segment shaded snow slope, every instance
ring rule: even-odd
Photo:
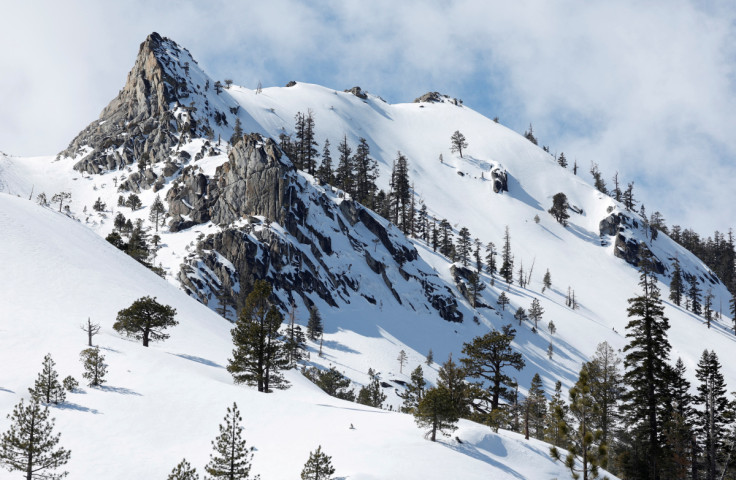
[[[109,363],[107,382],[102,388],[83,388],[83,392],[69,394],[67,405],[51,408],[63,446],[71,450],[73,458],[67,466],[72,478],[162,478],[185,456],[201,473],[226,407],[237,401],[243,416],[247,443],[256,447],[253,469],[265,479],[296,478],[310,451],[320,445],[332,457],[338,476],[353,479],[403,478],[458,478],[495,478],[504,479],[565,477],[564,467],[549,460],[546,444],[535,441],[525,442],[513,433],[492,434],[488,429],[463,420],[456,434],[464,443],[448,440],[434,444],[424,439],[410,416],[361,406],[328,397],[294,371],[288,374],[293,388],[271,394],[260,394],[249,387],[235,386],[224,368],[231,349],[229,323],[112,247],[93,232],[65,216],[22,199],[0,193],[0,286],[3,307],[0,313],[0,364],[0,411],[8,413],[32,385],[44,355],[51,352],[61,377],[72,375],[81,380],[80,350],[86,347],[86,335],[78,328],[88,317],[102,325],[102,332],[95,339]],[[170,330],[171,339],[148,348],[117,335],[111,328],[116,312],[144,294],[176,307],[180,324]],[[0,430],[6,430],[9,420],[0,417]]]

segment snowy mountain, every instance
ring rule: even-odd
[[[52,351],[61,371],[78,372],[77,356],[85,341],[77,326],[89,316],[103,324],[101,344],[109,354],[112,387],[73,397],[72,407],[57,410],[58,425],[73,452],[72,475],[90,479],[116,464],[121,472],[164,476],[184,455],[197,466],[206,463],[208,446],[227,405],[235,400],[255,414],[244,415],[249,443],[257,446],[256,469],[265,478],[292,478],[317,443],[333,456],[339,475],[351,478],[446,478],[461,470],[464,477],[565,478],[565,469],[550,462],[546,445],[505,431],[497,435],[471,422],[462,422],[456,439],[429,445],[408,415],[362,408],[328,397],[294,371],[289,374],[293,388],[267,396],[235,385],[223,367],[232,348],[229,323],[216,310],[231,320],[255,280],[269,279],[283,308],[295,302],[298,323],[305,325],[310,307],[317,306],[326,324],[323,346],[310,342],[312,365],[335,366],[357,385],[367,384],[369,367],[379,372],[394,411],[401,403],[396,393],[431,348],[437,360],[460,357],[463,343],[510,322],[519,330],[514,344],[527,362],[516,376],[523,394],[537,372],[549,394],[558,379],[569,389],[599,342],[624,347],[627,300],[638,292],[636,264],[646,252],[653,254],[661,288],[666,292],[676,258],[686,276],[699,278],[703,290],[711,289],[715,311],[727,311],[729,292],[703,263],[662,233],[655,237],[640,217],[555,162],[553,157],[520,135],[446,96],[427,95],[412,103],[392,105],[358,88],[342,91],[304,83],[253,90],[233,85],[222,87],[202,71],[187,50],[154,33],[146,39],[120,95],[56,157],[22,158],[0,156],[0,192],[33,199],[40,193],[71,192],[67,215],[2,194],[0,249],[5,267],[0,287],[11,308],[2,314],[2,356],[20,366],[0,377],[2,411],[9,411],[32,381],[44,354]],[[484,246],[492,241],[500,251],[508,227],[516,272],[522,265],[529,282],[523,288],[482,272],[483,290],[474,308],[467,297],[467,271],[350,198],[345,193],[298,169],[277,147],[279,135],[294,135],[294,116],[311,111],[320,148],[328,138],[334,148],[344,137],[353,148],[364,138],[378,164],[378,187],[389,191],[392,166],[399,151],[407,157],[416,204],[425,203],[430,216],[450,221],[455,235],[465,226]],[[168,342],[146,350],[110,331],[116,312],[141,295],[157,296],[178,309],[181,321]],[[161,239],[154,262],[164,268],[168,284],[105,242],[117,214],[147,222],[156,195],[165,200],[170,221],[157,232]],[[668,302],[673,360],[681,356],[691,375],[704,347],[724,358],[734,344],[731,320],[724,315],[707,329],[702,318]],[[119,438],[129,454],[90,461],[93,447],[107,436]],[[527,307],[537,298],[546,313],[535,333],[530,323],[517,326],[512,312]],[[569,224],[563,227],[547,211],[558,192],[564,192],[571,206]],[[450,136],[459,130],[469,142],[462,157],[451,151]],[[144,208],[117,207],[119,196],[139,195]],[[135,451],[140,443],[166,446],[161,456]],[[271,431],[276,424],[300,433],[287,440]],[[227,143],[238,123],[247,134],[232,147]],[[726,382],[736,384],[736,366],[724,363]],[[437,364],[423,367],[428,381],[436,382]],[[400,372],[396,356],[404,349],[409,364]],[[502,311],[496,301],[504,291],[511,303]],[[543,290],[542,277],[549,270],[553,287]],[[577,309],[567,305],[568,291],[574,292]],[[107,205],[100,212],[91,208],[97,199]],[[406,454],[386,462],[387,451]],[[139,423],[131,412],[148,411]],[[91,420],[82,428],[80,415]],[[546,327],[553,319],[556,333]]]

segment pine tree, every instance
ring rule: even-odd
[[[518,325],[521,326],[524,321],[528,320],[528,317],[524,308],[520,306],[514,314],[514,318],[518,321]]]
[[[391,175],[390,210],[391,221],[398,226],[399,226],[403,233],[408,233],[409,221],[409,207],[411,196],[413,195],[409,178],[408,161],[404,155],[398,152]]]
[[[726,434],[726,426],[730,423],[727,419],[729,406],[726,396],[726,388],[719,361],[715,352],[704,350],[696,370],[696,377],[700,382],[697,389],[698,393],[694,402],[702,408],[697,417],[697,431],[704,449],[705,459],[706,480],[715,480],[719,478],[717,469],[718,463],[718,456],[725,440]]]
[[[499,406],[500,399],[508,397],[509,393],[508,388],[513,381],[504,371],[508,367],[520,370],[526,365],[521,354],[515,351],[511,345],[517,332],[509,325],[505,325],[501,331],[493,330],[482,336],[476,337],[469,343],[464,343],[462,351],[466,358],[460,359],[468,377],[479,379],[481,382],[485,381],[489,382],[488,390],[491,396],[490,403],[491,410],[496,410]]]
[[[648,268],[649,263],[643,262],[640,277],[641,294],[629,299],[627,332],[626,337],[631,341],[623,348],[626,355],[624,361],[625,369],[624,382],[629,388],[623,393],[624,407],[629,425],[634,427],[635,441],[642,447],[635,449],[639,456],[635,461],[639,462],[637,469],[641,471],[643,478],[659,478],[664,458],[661,449],[661,435],[665,405],[668,369],[667,361],[671,347],[666,333],[669,328],[668,320],[664,315],[664,307],[661,300],[656,278]]]
[[[69,392],[73,392],[78,388],[79,384],[72,376],[66,376],[62,382],[63,389]]]
[[[307,336],[310,340],[315,341],[322,336],[323,332],[323,326],[320,312],[314,305],[310,310],[309,319],[307,325]]]
[[[289,320],[284,342],[284,349],[288,368],[294,368],[298,362],[308,357],[307,348],[305,344],[305,335],[300,326],[296,324],[296,308],[293,302],[288,312]]]
[[[469,231],[466,227],[462,227],[458,233],[457,245],[456,250],[458,256],[458,260],[464,265],[462,266],[467,266],[468,264],[471,252],[471,236]]]
[[[627,211],[631,211],[635,209],[636,201],[633,193],[634,183],[633,181],[628,184],[626,191],[624,191],[622,199],[623,199],[623,203]]]
[[[614,349],[606,342],[602,342],[597,347],[593,359],[587,364],[590,384],[590,392],[597,406],[597,413],[592,420],[592,426],[601,430],[603,443],[611,446],[613,438],[612,431],[618,420],[618,403],[624,390],[620,369],[622,361],[617,355]]]
[[[317,159],[319,155],[317,148],[318,145],[315,139],[315,128],[314,113],[309,108],[305,120],[304,136],[301,140],[302,144],[301,149],[303,153],[302,164],[302,168],[306,170],[311,175],[315,175],[316,169]],[[298,142],[300,139],[297,138]]]
[[[452,227],[448,220],[442,219],[439,226],[440,230],[440,236],[439,240],[440,246],[440,253],[448,257],[452,257]]]
[[[696,275],[692,275],[689,280],[690,286],[688,293],[690,301],[691,307],[691,311],[697,315],[701,315],[701,291],[699,287],[698,279]]]
[[[430,389],[426,391],[414,414],[416,423],[421,427],[428,428],[425,438],[429,437],[432,442],[436,441],[436,437],[438,432],[447,436],[457,428],[458,415],[452,400],[450,393],[446,388],[438,386]]]
[[[254,447],[247,447],[246,441],[242,438],[243,428],[241,424],[242,420],[236,403],[233,403],[232,409],[228,407],[224,422],[219,427],[220,433],[212,443],[214,451],[210,456],[210,461],[205,467],[205,471],[213,480],[220,479],[237,480],[250,478],[251,466]]]
[[[438,372],[437,381],[437,387],[445,389],[450,399],[451,405],[453,406],[456,416],[461,417],[467,416],[470,410],[469,406],[471,401],[469,385],[464,381],[467,375],[465,369],[457,365],[450,356],[446,362],[442,364]]]
[[[141,208],[142,207],[142,203],[138,195],[134,193],[131,193],[127,199],[124,205],[132,209],[131,210],[135,211]]]
[[[375,197],[377,190],[375,182],[378,176],[378,165],[376,160],[370,157],[370,148],[365,138],[360,138],[355,154],[351,159],[354,170],[355,194],[355,200],[370,208],[374,208]]]
[[[502,252],[502,265],[499,273],[506,283],[510,285],[512,281],[513,275],[513,260],[511,252],[510,239],[509,227],[507,225],[505,229],[504,242],[504,246]]]
[[[621,190],[619,181],[618,176],[618,172],[615,172],[613,179],[614,189],[610,192],[612,197],[618,202],[622,202],[622,190]]]
[[[166,214],[166,209],[159,195],[156,196],[150,210],[149,216],[149,220],[154,224],[156,233],[158,231],[159,223],[162,227],[165,220]]]
[[[460,131],[456,130],[451,136],[451,153],[459,153],[460,157],[463,158],[463,149],[467,148],[468,144],[464,135]]]
[[[79,327],[87,334],[88,338],[88,346],[91,347],[93,346],[92,343],[94,335],[98,334],[101,328],[99,324],[91,322],[91,320],[88,316],[88,320],[86,324],[83,324]]]
[[[530,123],[528,131],[524,131],[524,137],[526,138],[535,145],[538,145],[538,142],[536,138],[533,133],[533,128],[531,123]]]
[[[172,471],[167,478],[167,480],[199,480],[199,476],[196,471],[196,468],[193,468],[186,459],[183,459]]]
[[[693,398],[690,394],[690,384],[686,378],[686,370],[681,358],[678,358],[674,368],[670,369],[669,392],[668,398],[670,403],[668,415],[664,425],[663,439],[664,447],[668,452],[669,460],[664,466],[662,478],[684,479],[689,477],[695,479],[699,478],[698,467],[696,456],[698,449],[693,423],[694,417]]]
[[[369,385],[361,387],[357,399],[357,403],[370,406],[377,408],[381,408],[383,403],[387,397],[382,391],[378,376],[371,368],[368,373],[370,380]]]
[[[163,333],[164,329],[178,325],[176,318],[176,309],[170,306],[161,304],[156,301],[156,297],[145,296],[134,301],[131,306],[118,312],[116,321],[113,325],[113,329],[120,333],[137,340],[142,340],[143,346],[148,347],[150,341],[160,341],[168,339],[170,335]]]
[[[273,388],[281,389],[288,388],[289,382],[284,379],[281,370],[288,368],[288,361],[283,343],[280,339],[279,328],[283,320],[281,313],[268,301],[272,291],[271,286],[266,280],[257,280],[247,298],[236,325],[231,331],[234,345],[233,358],[229,359],[227,369],[233,375],[235,383],[244,383],[257,386],[259,392],[271,392]]]
[[[549,402],[547,413],[545,428],[545,440],[555,446],[560,447],[564,446],[566,437],[563,431],[563,427],[569,420],[569,410],[562,397],[562,389],[561,382],[557,381],[555,385],[555,391]]]
[[[433,352],[430,348],[427,354],[425,363],[429,366],[430,366],[434,363],[433,356]]]
[[[556,220],[556,221],[564,226],[568,225],[567,221],[570,217],[567,211],[570,208],[565,193],[559,192],[553,196],[553,205],[548,211]]]
[[[542,293],[547,289],[552,287],[551,276],[548,268],[543,278],[543,286]]]
[[[403,373],[403,366],[406,364],[407,360],[407,356],[406,352],[402,349],[399,353],[397,359],[400,365],[400,373]]]
[[[542,440],[544,439],[544,433],[545,421],[547,414],[547,402],[545,396],[543,385],[540,375],[536,373],[533,378],[528,392],[527,403],[529,407],[529,426],[532,431],[531,435],[535,438]]]
[[[583,480],[594,479],[598,478],[599,467],[605,467],[607,458],[607,446],[602,441],[602,431],[594,428],[592,423],[597,411],[597,405],[591,393],[590,380],[587,365],[583,365],[576,385],[570,390],[570,413],[574,417],[576,428],[566,422],[562,426],[563,433],[566,438],[565,446],[569,453],[563,460],[575,479],[579,477],[582,472]],[[554,445],[550,450],[550,454],[555,461],[562,461],[562,457],[558,449]],[[579,466],[577,457],[581,457]]]
[[[87,348],[80,353],[80,358],[83,364],[85,371],[82,376],[88,380],[88,386],[92,387],[101,385],[107,381],[103,378],[107,372],[107,366],[104,355],[101,354],[98,347],[93,348]]]
[[[475,308],[478,302],[478,297],[481,291],[485,290],[485,284],[481,280],[479,273],[475,271],[471,271],[468,277],[469,289],[469,300],[473,308]]]
[[[354,390],[350,389],[351,381],[341,373],[332,365],[327,371],[321,371],[313,367],[304,370],[304,374],[316,385],[329,395],[338,398],[350,401],[355,401],[355,394]]]
[[[333,172],[332,159],[330,151],[330,144],[329,139],[325,139],[322,154],[322,161],[317,171],[316,175],[323,183],[332,184],[334,183],[334,176]]]
[[[334,473],[335,470],[331,463],[331,457],[325,454],[321,450],[321,446],[318,446],[318,449],[310,453],[309,457],[303,468],[301,475],[301,480],[329,480]]]
[[[55,369],[55,363],[52,358],[51,354],[47,354],[44,358],[42,365],[42,370],[38,375],[33,388],[29,388],[29,392],[34,401],[38,401],[47,405],[51,403],[58,404],[63,403],[65,399],[65,393],[61,384],[58,379],[58,374]]]
[[[711,326],[711,321],[713,320],[713,316],[712,303],[714,296],[711,290],[712,289],[708,289],[704,298],[703,313],[704,318],[709,329]]]
[[[411,373],[410,382],[407,384],[406,391],[397,395],[403,399],[402,413],[413,413],[422,399],[425,389],[426,383],[421,366],[417,366]]]
[[[564,154],[564,152],[561,152],[557,160],[558,164],[562,167],[565,168],[567,168],[568,164],[567,160]]]
[[[243,137],[244,133],[242,127],[240,119],[236,117],[233,133],[230,139],[231,145],[235,146]]]
[[[493,277],[493,276],[497,271],[496,262],[495,257],[497,253],[495,249],[495,245],[493,242],[489,242],[486,246],[485,253],[486,251],[486,272]]]
[[[538,330],[538,322],[542,320],[542,318],[544,311],[538,299],[534,298],[529,309],[529,314],[528,312],[529,317],[534,323],[534,328]]]
[[[597,190],[604,194],[608,194],[605,182],[603,179],[601,174],[596,163],[592,162],[591,167],[590,173],[594,180],[594,185]]]
[[[9,428],[0,438],[0,463],[11,472],[16,471],[23,472],[26,480],[39,479],[59,479],[67,476],[68,472],[53,472],[68,462],[71,456],[71,452],[59,446],[60,434],[53,435],[55,420],[49,418],[49,412],[47,407],[42,407],[37,401],[32,401],[26,406],[22,398],[20,402],[15,406],[12,413],[7,416],[11,423]]]
[[[509,304],[510,302],[508,298],[505,293],[506,292],[501,292],[497,300],[497,304],[501,306],[503,312],[504,310],[505,312],[505,306]]]
[[[670,293],[669,298],[675,305],[680,306],[681,304],[684,289],[683,286],[681,270],[679,259],[676,256],[674,263],[674,267],[672,276],[670,284]]]
[[[352,150],[348,144],[346,135],[345,134],[342,141],[338,146],[338,154],[339,152],[338,164],[335,173],[335,180],[336,186],[345,192],[350,195],[354,195],[353,168],[351,158]]]

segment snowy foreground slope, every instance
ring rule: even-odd
[[[549,460],[546,444],[509,433],[494,434],[487,428],[463,420],[455,433],[464,443],[447,440],[434,444],[426,440],[409,415],[373,409],[329,397],[293,371],[288,376],[293,388],[271,394],[260,394],[251,388],[235,386],[225,368],[231,345],[228,322],[107,244],[102,238],[73,220],[28,201],[0,193],[0,290],[3,299],[0,319],[0,412],[9,412],[33,383],[44,355],[51,352],[61,376],[72,375],[81,380],[80,350],[86,347],[86,337],[78,326],[89,317],[103,326],[96,339],[109,365],[108,384],[69,395],[65,406],[51,409],[64,447],[71,449],[70,478],[163,478],[183,456],[201,471],[227,406],[237,402],[243,414],[247,443],[256,447],[253,469],[265,479],[296,478],[309,452],[319,445],[332,457],[339,477],[356,479],[417,478],[565,478],[565,468]],[[148,348],[117,335],[111,328],[116,312],[144,294],[176,307],[180,324],[171,330],[171,339]],[[8,420],[0,417],[0,430],[7,429]]]

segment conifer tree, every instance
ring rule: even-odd
[[[586,363],[581,370],[578,380],[575,385],[570,391],[570,412],[575,420],[574,424],[563,423],[562,428],[566,440],[565,446],[569,453],[563,460],[575,479],[582,473],[583,480],[594,479],[598,478],[600,466],[605,468],[607,457],[607,446],[602,441],[602,431],[593,427],[593,419],[596,415],[597,405],[590,391],[590,382],[588,368]],[[550,450],[550,454],[555,461],[562,461],[562,455],[554,445]]]
[[[462,266],[468,266],[468,264],[471,252],[471,236],[469,231],[466,227],[462,227],[458,233],[457,245],[456,250],[458,256],[458,260],[464,265]]]
[[[335,171],[335,186],[341,189],[348,194],[353,195],[354,193],[353,172],[353,168],[351,160],[351,156],[352,150],[348,144],[346,135],[344,135],[343,139],[338,146],[338,152],[339,154],[337,167]]]
[[[592,425],[602,431],[602,439],[605,444],[611,445],[613,438],[612,431],[618,420],[618,404],[624,389],[622,382],[621,361],[616,352],[605,340],[597,346],[593,359],[587,364],[590,384],[590,392],[597,405],[597,413],[592,420]]]
[[[425,363],[429,366],[430,366],[434,363],[433,358],[433,352],[430,348],[426,356],[426,360]]]
[[[88,338],[88,346],[91,347],[93,346],[92,343],[94,335],[98,334],[101,328],[99,324],[91,322],[91,320],[88,316],[88,320],[86,324],[83,324],[79,327],[87,334]]]
[[[726,387],[717,356],[714,351],[704,350],[696,370],[696,377],[699,381],[695,403],[702,408],[697,416],[697,429],[704,452],[705,460],[706,480],[718,480],[718,456],[726,438],[726,426],[731,422],[727,421],[729,405],[726,396]]]
[[[176,318],[176,309],[170,306],[161,304],[156,301],[156,297],[145,296],[134,301],[130,307],[123,309],[118,312],[116,321],[113,325],[113,329],[120,333],[137,340],[142,340],[144,347],[148,347],[150,341],[168,340],[169,335],[163,332],[164,329],[178,325]]]
[[[408,233],[409,221],[409,206],[412,194],[411,185],[409,178],[408,161],[406,157],[399,151],[392,171],[390,187],[391,185],[390,202],[391,220],[395,225],[399,226],[403,233]]]
[[[26,406],[22,398],[20,402],[15,406],[12,413],[7,416],[11,423],[9,429],[0,436],[0,464],[11,472],[16,471],[23,472],[26,480],[39,479],[55,480],[67,476],[68,472],[59,472],[55,471],[67,463],[71,456],[71,452],[59,446],[60,434],[53,434],[55,420],[49,418],[49,411],[47,407],[42,407],[37,401],[32,401]]]
[[[425,389],[426,383],[421,366],[417,366],[411,373],[410,382],[407,384],[406,391],[398,394],[403,400],[402,412],[409,413],[413,413],[422,399]]]
[[[466,370],[457,365],[450,356],[446,362],[442,364],[438,372],[437,383],[437,387],[444,388],[449,396],[452,405],[455,411],[456,416],[463,417],[469,415],[470,392],[469,385],[465,382],[466,374]]]
[[[608,194],[605,182],[602,177],[602,175],[599,170],[597,164],[591,161],[591,168],[590,173],[594,180],[594,185],[597,190],[604,194]]]
[[[487,257],[485,258],[486,264],[486,272],[492,277],[497,271],[496,262],[495,257],[497,253],[495,249],[495,245],[493,242],[489,242],[486,246],[485,252]]]
[[[679,258],[675,257],[673,272],[670,284],[670,293],[669,298],[675,305],[680,306],[682,299],[684,287],[683,286],[681,269],[680,265]]]
[[[524,321],[528,320],[528,317],[524,308],[520,306],[514,314],[514,318],[518,321],[518,325],[521,326]]]
[[[529,426],[531,430],[531,435],[535,438],[542,440],[544,439],[544,432],[545,422],[547,415],[547,402],[545,396],[543,385],[540,375],[536,373],[533,378],[528,393],[527,402],[529,409]]]
[[[377,189],[375,182],[378,176],[378,164],[376,160],[370,157],[370,148],[365,138],[360,138],[355,154],[351,159],[354,171],[355,193],[355,200],[370,208],[374,208],[375,197]]]
[[[663,453],[661,447],[661,436],[668,380],[668,367],[667,362],[671,348],[667,335],[669,321],[664,315],[664,307],[661,300],[656,278],[650,271],[649,263],[645,260],[642,265],[639,284],[642,290],[641,294],[629,299],[627,332],[626,336],[630,341],[624,348],[625,356],[624,363],[625,369],[624,382],[629,388],[623,393],[624,406],[628,422],[636,437],[634,441],[641,445],[636,451],[640,457],[632,461],[639,462],[637,469],[641,471],[643,478],[659,478],[663,462]]]
[[[222,479],[233,480],[249,479],[251,471],[254,447],[248,447],[243,436],[242,418],[235,402],[232,408],[228,407],[224,422],[219,427],[220,434],[212,442],[214,452],[210,456],[210,462],[205,466],[205,470],[212,480]],[[252,478],[259,478],[259,475]]]
[[[318,446],[317,450],[310,452],[309,458],[305,464],[301,473],[301,480],[330,480],[332,474],[334,474],[335,470],[331,463],[331,457],[321,451],[321,446]]]
[[[282,322],[282,316],[278,309],[270,303],[271,286],[266,280],[257,280],[254,284],[252,291],[247,296],[244,307],[235,326],[231,331],[234,345],[233,358],[229,359],[227,369],[233,376],[235,383],[244,383],[257,386],[259,392],[270,392],[272,388],[288,388],[288,383],[283,377],[281,371],[288,367],[288,362],[278,330]]]
[[[567,221],[570,217],[567,211],[569,209],[569,205],[565,193],[559,192],[553,196],[553,205],[548,211],[555,219],[556,221],[566,227],[568,223]]]
[[[560,166],[567,169],[568,163],[563,151],[562,151],[558,157],[557,161]]]
[[[709,329],[711,326],[711,321],[713,320],[713,316],[712,303],[714,297],[711,289],[708,289],[704,298],[703,313],[704,318]]]
[[[80,353],[80,358],[83,364],[85,371],[82,376],[88,381],[88,386],[92,387],[101,385],[107,381],[103,378],[107,372],[107,366],[104,355],[101,354],[98,347],[93,348],[87,348]]]
[[[505,306],[509,304],[510,302],[508,298],[505,293],[506,292],[501,292],[497,300],[497,304],[501,306],[503,312],[504,310],[505,312]]]
[[[448,257],[452,257],[452,227],[447,219],[441,219],[439,227],[439,233],[440,253]]]
[[[620,185],[618,177],[618,172],[615,172],[613,179],[614,188],[613,189],[610,193],[613,198],[618,202],[622,202],[622,195],[623,193],[620,187]]]
[[[548,268],[543,278],[543,283],[542,294],[546,289],[551,288],[552,283],[551,280],[551,276],[549,270]]]
[[[296,324],[296,306],[292,303],[288,312],[289,320],[284,342],[284,349],[288,368],[294,368],[298,362],[308,357],[307,348],[305,344],[305,335],[300,326]]]
[[[333,172],[332,159],[330,151],[330,144],[329,139],[325,139],[322,154],[322,161],[318,169],[316,174],[319,179],[323,182],[329,184],[334,184],[334,176]]]
[[[665,420],[663,436],[664,447],[668,452],[669,460],[664,466],[662,478],[690,478],[695,479],[699,478],[699,463],[696,458],[698,449],[694,427],[694,410],[692,406],[693,398],[690,392],[690,384],[685,375],[686,371],[683,360],[679,357],[674,367],[670,371],[669,403],[669,417]]]
[[[561,447],[565,444],[566,437],[563,429],[563,425],[569,422],[568,408],[562,396],[562,390],[561,381],[557,381],[555,385],[555,391],[549,402],[545,427],[545,439],[554,446]]]
[[[321,371],[313,367],[304,371],[305,375],[316,385],[329,395],[338,398],[351,401],[355,401],[355,394],[354,390],[350,389],[351,381],[341,373],[332,365],[327,371]]]
[[[69,392],[74,392],[78,387],[79,383],[71,376],[66,376],[62,382],[63,389]]]
[[[314,129],[315,127],[314,112],[309,108],[307,114],[304,118],[304,131],[303,138],[297,137],[297,142],[302,144],[299,148],[302,153],[302,168],[307,171],[310,175],[315,175],[316,169],[317,159],[319,155],[317,148],[318,145],[315,139],[315,134]]]
[[[623,194],[623,203],[627,211],[631,211],[635,209],[636,201],[633,193],[634,183],[633,181],[628,184],[627,188]]]
[[[407,360],[407,356],[406,352],[402,349],[399,353],[397,359],[400,365],[400,373],[403,373],[403,366],[406,364]]]
[[[501,331],[493,330],[482,336],[476,337],[469,343],[464,343],[462,351],[466,358],[460,359],[468,377],[478,379],[482,382],[486,381],[489,383],[488,390],[490,394],[490,410],[496,410],[499,406],[500,398],[508,398],[509,392],[508,388],[514,381],[503,371],[509,367],[520,371],[525,364],[521,354],[515,351],[511,345],[517,332],[509,325],[505,325]]]
[[[315,341],[322,336],[323,332],[323,326],[320,312],[314,305],[310,310],[309,319],[307,325],[307,336],[310,340]]]
[[[530,319],[534,322],[535,329],[538,329],[538,322],[541,321],[544,311],[538,299],[534,298],[532,301],[528,314]]]
[[[369,385],[361,387],[357,399],[357,403],[370,406],[377,408],[381,408],[382,404],[386,400],[386,396],[382,391],[378,376],[371,368],[368,373],[370,380]]]
[[[167,478],[167,480],[199,480],[199,476],[196,471],[196,468],[193,468],[186,459],[183,459],[172,471]]]
[[[502,252],[502,265],[499,273],[506,283],[510,285],[512,281],[513,275],[513,260],[511,252],[510,239],[509,227],[507,225],[505,229],[504,242],[504,246]]]
[[[42,370],[38,375],[33,388],[29,388],[29,392],[34,400],[38,401],[47,405],[51,403],[58,404],[63,403],[65,399],[65,393],[63,388],[58,379],[58,374],[55,369],[55,363],[52,358],[51,354],[47,354],[44,358],[42,365]]]
[[[468,144],[464,135],[460,131],[456,130],[451,136],[451,152],[455,153],[459,153],[460,157],[463,158],[463,149],[467,148]]]
[[[690,287],[688,293],[691,307],[691,311],[697,315],[701,315],[701,291],[699,287],[698,279],[696,275],[692,275],[689,281]]]
[[[452,400],[450,392],[444,387],[439,386],[428,389],[425,393],[414,414],[416,423],[421,427],[428,429],[424,437],[429,437],[432,442],[436,441],[437,432],[448,435],[457,428],[458,414]]]
[[[165,220],[166,213],[166,209],[164,204],[159,195],[156,196],[150,210],[149,216],[149,220],[154,224],[156,233],[158,231],[159,223],[162,227]]]
[[[534,144],[534,145],[538,145],[538,142],[536,137],[535,136],[534,137],[532,124],[530,123],[528,131],[524,131],[524,137]]]
[[[233,133],[230,139],[231,145],[235,146],[243,137],[244,133],[242,127],[240,119],[236,117]]]
[[[482,283],[479,273],[475,271],[471,271],[468,277],[469,289],[469,300],[473,308],[475,308],[478,302],[479,293],[485,289],[485,284]]]

